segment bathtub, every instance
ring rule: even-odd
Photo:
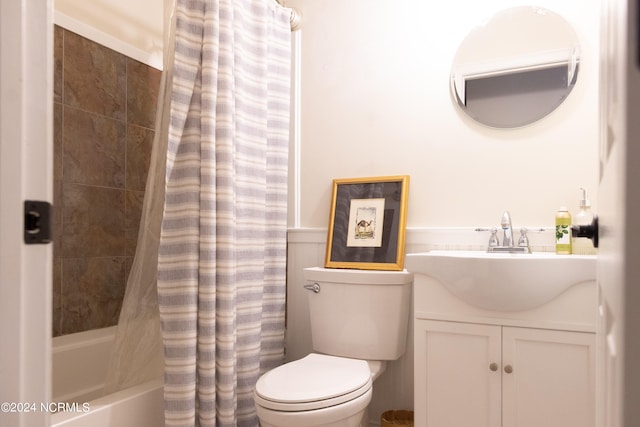
[[[151,381],[104,396],[102,392],[116,327],[105,328],[53,338],[52,351],[52,402],[69,402],[65,410],[51,414],[50,427],[160,427],[164,425],[163,383],[161,379]]]

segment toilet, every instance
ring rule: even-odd
[[[405,352],[413,275],[405,271],[386,271],[316,268],[304,269],[305,288],[308,293],[312,343],[314,352],[301,359],[284,364],[262,375],[255,386],[254,398],[261,427],[351,427],[368,426],[367,408],[371,400],[373,383],[385,369],[386,361],[399,359]]]

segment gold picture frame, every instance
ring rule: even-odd
[[[347,268],[377,270],[404,270],[406,218],[408,199],[409,175],[360,178],[334,179],[326,251],[325,268]]]

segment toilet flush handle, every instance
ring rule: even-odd
[[[315,293],[319,293],[320,291],[320,285],[317,283],[311,283],[309,284],[305,284],[304,287],[306,289],[314,292]]]

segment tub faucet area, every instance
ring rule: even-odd
[[[501,227],[503,231],[503,237],[502,244],[500,244],[497,234],[497,229],[493,228],[489,242],[487,252],[520,253],[530,253],[529,241],[526,233],[527,229],[523,227],[521,230],[521,234],[517,245],[515,244],[514,239],[512,223],[510,213],[505,210],[502,215],[501,222]]]

